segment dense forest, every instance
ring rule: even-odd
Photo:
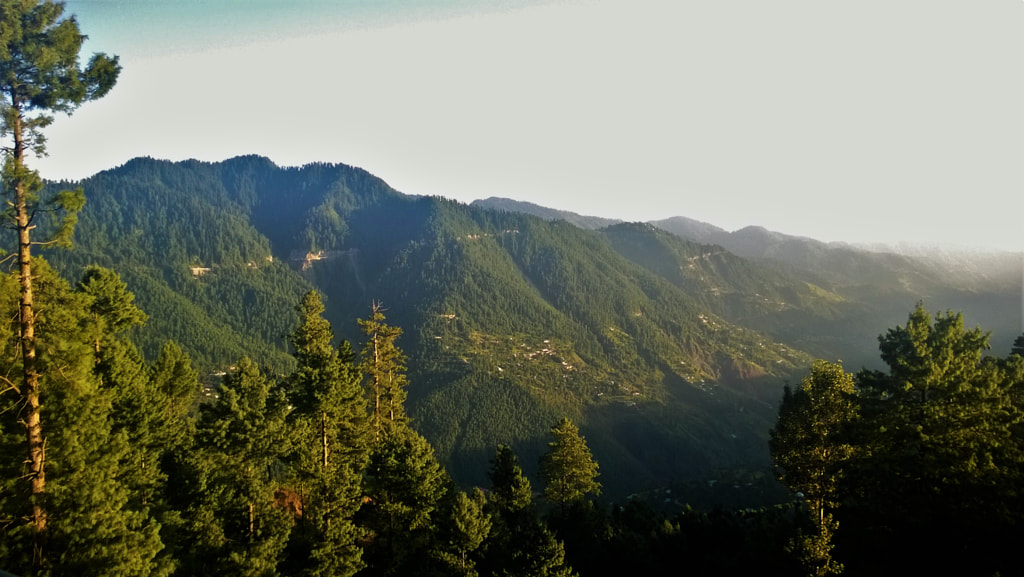
[[[21,575],[598,575],[640,569],[652,574],[715,574],[754,571],[763,574],[893,574],[956,567],[958,574],[1009,574],[1022,567],[1014,548],[1021,520],[1023,336],[1007,357],[983,356],[988,337],[978,329],[964,330],[960,315],[914,310],[906,323],[879,337],[881,356],[890,370],[846,373],[841,365],[818,361],[799,386],[786,390],[770,440],[773,465],[792,495],[759,507],[665,510],[648,495],[619,500],[600,499],[602,469],[572,419],[551,420],[534,487],[512,447],[497,444],[477,488],[456,484],[405,413],[406,357],[395,344],[402,331],[373,308],[359,324],[361,346],[335,339],[318,292],[308,291],[294,308],[300,321],[287,338],[297,366],[283,374],[241,357],[212,393],[203,389],[187,353],[167,342],[154,362],[146,362],[127,334],[147,319],[122,280],[111,270],[93,266],[73,287],[37,259],[38,326],[46,448],[47,491],[42,498],[30,498],[24,472],[24,410],[15,380],[22,369],[17,330],[17,273],[3,276],[4,362],[8,376],[0,427],[5,458],[0,508],[4,520],[0,566]],[[46,507],[47,525],[44,542],[31,529],[32,505]],[[657,500],[686,502],[690,495],[665,490]]]
[[[339,164],[281,168],[260,157],[174,163],[142,158],[76,183],[46,182],[25,160],[45,152],[44,130],[54,118],[112,90],[120,72],[118,57],[96,54],[83,67],[77,58],[84,38],[59,2],[19,0],[1,10],[0,92],[3,96],[2,241],[10,267],[0,281],[0,570],[20,575],[599,575],[640,570],[652,574],[900,574],[949,570],[968,575],[1015,574],[1023,568],[1012,548],[1020,536],[1024,335],[1000,354],[989,354],[991,336],[952,311],[932,314],[919,303],[901,327],[892,306],[956,297],[1013,321],[1012,282],[990,289],[949,281],[923,262],[801,245],[808,263],[842,256],[832,279],[790,257],[747,257],[646,224],[553,220],[519,212],[401,194],[365,171]],[[863,357],[864,340],[877,342],[879,355],[857,372],[817,358]]]

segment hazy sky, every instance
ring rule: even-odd
[[[532,0],[331,1],[237,0],[68,0],[89,40],[84,50],[118,54],[124,67],[120,81],[107,98],[83,106],[72,118],[59,118],[48,131],[50,157],[34,162],[46,178],[81,178],[139,156],[216,161],[242,154],[265,154],[281,166],[323,161],[359,165],[404,193],[438,195],[465,201],[498,195],[587,214],[631,220],[688,216],[732,230],[750,224],[826,240],[944,243],[1024,249],[1024,4],[1019,0]]]

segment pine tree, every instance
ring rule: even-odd
[[[1011,350],[1010,354],[1015,356],[1024,357],[1024,333],[1015,338]]]
[[[477,554],[490,533],[492,525],[490,516],[485,512],[486,498],[482,490],[476,488],[470,496],[461,491],[456,494],[448,515],[441,527],[443,546],[438,555],[448,573],[465,577],[477,577]]]
[[[1,466],[4,486],[0,493],[0,518],[25,521],[0,525],[0,566],[28,575],[164,575],[170,566],[156,560],[162,545],[157,524],[124,471],[133,454],[128,434],[115,422],[113,390],[101,385],[93,349],[95,330],[90,297],[74,291],[39,259],[35,267],[35,289],[40,313],[36,321],[39,348],[40,390],[47,400],[40,414],[47,422],[61,425],[49,427],[46,442],[49,478],[46,505],[49,518],[43,542],[33,524],[31,489],[19,480],[25,472],[23,453],[12,449],[23,441],[24,429],[16,423],[25,407],[21,398],[8,390],[1,398],[5,406],[0,413],[4,461]],[[20,342],[16,325],[18,305],[16,275],[2,278],[3,318],[12,319],[4,328],[3,362],[5,366],[18,367]]]
[[[197,372],[192,366],[190,357],[174,342],[166,342],[152,368],[150,375],[150,390],[154,392],[155,403],[151,404],[153,426],[149,440],[157,459],[162,479],[151,509],[161,525],[161,538],[166,547],[160,556],[171,560],[175,565],[187,555],[185,537],[187,531],[186,520],[182,513],[188,510],[192,497],[187,491],[189,481],[187,472],[189,459],[197,450],[195,446],[195,422],[194,413],[201,391]]]
[[[167,342],[163,346],[153,366],[151,375],[152,387],[159,393],[161,400],[156,417],[163,424],[157,432],[159,436],[158,444],[164,448],[165,456],[177,452],[191,443],[192,424],[189,418],[198,400],[201,390],[198,378],[198,372],[193,368],[191,358],[174,342]]]
[[[568,576],[574,573],[566,563],[564,545],[538,520],[533,506],[531,485],[521,469],[517,456],[508,446],[500,445],[491,464],[489,475],[492,487],[486,508],[492,515],[492,529],[485,545],[486,553],[480,564],[484,575],[500,575],[508,577],[547,576]]]
[[[159,469],[160,448],[154,437],[164,424],[160,419],[159,394],[152,386],[149,369],[135,347],[123,336],[126,331],[145,322],[147,316],[133,304],[134,297],[117,274],[112,270],[94,266],[86,270],[75,291],[83,295],[92,319],[92,334],[90,338],[95,356],[94,372],[101,386],[110,392],[112,400],[112,418],[115,431],[125,432],[131,453],[125,465],[125,478],[129,480],[137,507],[146,507],[152,504],[155,491],[163,479]]]
[[[19,331],[21,355],[21,391],[26,409],[24,414],[29,469],[25,477],[31,489],[32,526],[35,533],[37,566],[43,566],[45,553],[42,548],[47,523],[45,453],[47,443],[41,413],[41,368],[38,363],[35,295],[32,247],[42,244],[68,244],[76,218],[84,203],[82,190],[64,191],[44,201],[40,196],[43,180],[25,164],[27,153],[45,154],[45,140],[41,131],[52,122],[54,112],[72,113],[83,102],[104,96],[116,82],[120,69],[116,57],[95,54],[85,69],[80,69],[78,56],[84,39],[74,18],[63,18],[64,3],[33,0],[10,0],[0,11],[0,97],[2,101],[2,134],[11,138],[12,144],[4,147],[4,162],[0,178],[8,207],[1,215],[4,225],[15,230],[18,236],[19,302]],[[46,214],[58,217],[54,235],[47,239],[32,238],[36,217]]]
[[[298,556],[309,558],[305,569],[312,575],[351,575],[364,566],[357,541],[364,535],[351,520],[361,504],[361,477],[368,460],[369,443],[365,404],[360,385],[360,374],[352,362],[351,349],[346,341],[339,349],[332,348],[333,333],[328,322],[321,317],[324,308],[319,294],[311,290],[297,307],[301,321],[291,338],[299,368],[288,380],[295,406],[292,416],[298,451],[297,476],[303,498],[302,525],[305,544]]]
[[[957,572],[967,570],[1006,571],[1005,536],[1017,530],[1022,520],[1019,488],[1024,470],[1021,437],[1015,433],[1022,418],[1021,408],[1012,400],[1018,384],[1011,369],[1012,361],[983,356],[989,336],[980,329],[964,329],[962,315],[949,312],[931,315],[919,304],[904,326],[898,326],[879,337],[879,347],[889,372],[863,370],[856,377],[864,423],[855,439],[858,455],[849,465],[843,479],[845,498],[855,516],[863,542],[863,556],[895,570],[922,571],[929,567]],[[936,552],[925,560],[912,554],[911,543],[925,543]],[[850,514],[844,513],[844,527],[849,527]],[[887,534],[901,538],[903,543],[891,538],[877,538]],[[985,569],[979,563],[993,563]]]
[[[770,434],[769,448],[780,479],[795,492],[801,493],[808,505],[815,530],[814,534],[797,538],[792,547],[814,577],[842,572],[842,566],[831,557],[831,537],[837,525],[830,512],[839,502],[838,483],[843,468],[854,451],[849,441],[850,428],[857,418],[858,410],[854,397],[855,387],[852,375],[846,373],[841,365],[818,360],[813,366],[810,373],[795,392],[786,387],[777,422]]]
[[[88,308],[93,316],[96,333],[93,343],[95,351],[99,354],[102,340],[118,337],[133,327],[144,324],[148,316],[134,304],[134,295],[128,290],[127,286],[115,271],[97,266],[90,266],[85,271],[82,278],[76,286],[76,290],[92,297]]]
[[[147,512],[161,523],[161,540],[168,546],[158,557],[161,572],[167,572],[174,564],[175,551],[174,535],[182,531],[181,504],[174,505],[168,491],[182,479],[170,479],[169,473],[178,471],[183,457],[181,451],[191,440],[192,424],[188,416],[197,401],[200,390],[198,376],[187,355],[172,343],[165,344],[154,367],[150,368],[126,335],[130,329],[145,322],[147,316],[134,305],[134,296],[114,271],[92,265],[87,269],[75,290],[86,298],[93,323],[91,340],[96,360],[94,372],[103,388],[110,392],[112,401],[111,415],[114,431],[123,433],[127,440],[128,450],[119,476],[131,491],[130,507]]]
[[[511,448],[505,445],[499,445],[489,471],[489,477],[492,484],[492,489],[488,501],[503,517],[529,509],[532,503],[532,491],[530,483],[519,465],[518,458]]]
[[[907,490],[900,498],[905,505],[940,495],[943,486],[953,482],[962,488],[990,485],[1002,479],[1012,456],[1008,452],[1014,445],[1009,425],[1021,418],[1010,399],[1010,386],[995,359],[981,357],[988,346],[988,335],[979,329],[965,330],[961,314],[936,314],[934,324],[927,311],[919,305],[909,318],[906,326],[892,329],[879,338],[882,358],[889,367],[889,372],[863,371],[856,376],[865,403],[863,410],[871,425],[865,429],[879,434],[872,434],[873,466],[883,467],[900,481],[885,492],[895,497],[895,490]],[[911,484],[931,483],[934,490],[920,491]],[[962,500],[969,496],[965,494],[957,499],[959,505],[968,508],[977,505]]]
[[[550,430],[554,440],[548,443],[548,450],[540,459],[540,473],[545,482],[544,496],[550,503],[557,503],[564,519],[567,506],[581,499],[587,494],[600,494],[601,485],[596,479],[598,475],[598,466],[584,440],[580,435],[577,427],[568,419],[564,418]]]
[[[282,459],[291,452],[286,417],[289,411],[283,388],[269,378],[248,358],[242,358],[233,373],[226,377],[216,403],[201,406],[197,430],[197,445],[201,451],[199,469],[199,501],[191,512],[197,538],[196,550],[198,559],[191,560],[190,572],[199,572],[196,567],[213,566],[225,574],[258,576],[273,574],[282,556],[292,525],[287,513],[274,505],[274,496],[285,477]]]
[[[444,469],[435,457],[432,447],[424,438],[407,426],[392,426],[385,432],[377,449],[373,452],[367,472],[366,491],[368,498],[362,518],[372,534],[367,545],[367,555],[370,573],[374,575],[403,575],[412,573],[417,566],[427,562],[433,550],[439,502],[449,489],[450,481]]]
[[[360,368],[366,376],[371,415],[371,428],[375,438],[378,442],[390,428],[406,424],[408,419],[403,408],[406,395],[407,379],[405,375],[405,356],[394,342],[402,333],[401,328],[389,326],[385,322],[383,304],[374,302],[371,317],[365,320],[357,320],[367,339],[363,349]]]

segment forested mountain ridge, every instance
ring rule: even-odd
[[[365,318],[372,302],[383,302],[390,320],[405,329],[402,345],[410,354],[411,414],[458,480],[478,483],[488,454],[498,442],[514,445],[531,471],[547,423],[566,414],[580,420],[607,471],[609,491],[659,486],[673,479],[707,476],[717,469],[766,467],[765,438],[783,382],[796,380],[814,356],[846,359],[853,367],[876,358],[874,337],[922,296],[877,285],[872,299],[838,281],[767,259],[751,262],[718,245],[690,242],[648,225],[622,223],[595,231],[505,210],[490,210],[437,198],[403,195],[366,171],[342,165],[317,164],[285,169],[252,155],[217,163],[190,161],[177,163],[141,158],[82,182],[88,201],[79,219],[75,250],[48,252],[53,265],[73,282],[90,263],[117,269],[151,320],[132,334],[148,358],[155,358],[167,338],[180,343],[205,373],[220,371],[246,354],[285,373],[295,366],[284,339],[294,325],[294,303],[312,286],[324,293],[328,318],[341,336],[358,343],[355,319]],[[924,266],[909,269],[932,284],[938,282]]]
[[[341,336],[358,342],[355,319],[366,317],[372,302],[384,302],[389,320],[405,329],[402,346],[409,353],[411,414],[457,478],[471,482],[497,443],[513,444],[529,465],[540,452],[549,421],[567,415],[579,419],[608,471],[605,481],[610,491],[666,484],[670,479],[699,477],[717,469],[766,467],[765,438],[783,382],[806,369],[811,357],[760,332],[730,322],[677,286],[619,255],[603,234],[525,215],[485,210],[442,199],[402,195],[365,171],[341,165],[314,164],[299,168],[279,168],[261,157],[242,157],[219,163],[135,160],[81,182],[89,201],[80,216],[75,249],[47,253],[53,265],[72,281],[89,264],[117,269],[151,320],[133,336],[151,359],[168,338],[180,343],[203,371],[221,370],[245,354],[284,372],[294,366],[284,340],[294,324],[294,303],[311,286],[325,294],[326,314]]]
[[[582,215],[574,212],[552,209],[532,203],[497,197],[491,197],[484,199],[475,200],[469,204],[472,206],[510,212],[519,212],[539,217],[545,220],[563,220],[585,229],[597,229],[621,223],[621,220]]]
[[[750,226],[731,232],[714,225],[682,216],[653,221],[647,224],[678,237],[675,241],[648,229],[641,234],[636,224],[625,224],[502,198],[490,198],[473,204],[565,221],[584,228],[605,229],[610,238],[623,236],[625,231],[632,231],[633,242],[615,243],[622,254],[677,285],[700,291],[718,291],[731,296],[708,303],[722,308],[727,319],[765,331],[773,337],[826,358],[843,358],[849,366],[879,366],[876,337],[919,301],[934,309],[963,311],[967,322],[993,330],[992,348],[1006,351],[1024,324],[1019,300],[1024,292],[1024,254],[902,246],[860,246],[837,242],[830,243]],[[738,305],[736,295],[744,295],[749,302],[756,293],[774,293],[761,296],[762,303],[787,302],[789,306],[768,307],[760,312]],[[821,297],[804,302],[808,289]],[[747,278],[735,286],[736,275]],[[641,242],[638,235],[651,237]]]
[[[701,242],[719,245],[731,253],[779,273],[792,282],[804,282],[821,288],[845,300],[839,306],[840,313],[831,319],[804,318],[791,327],[805,336],[793,342],[783,333],[764,327],[772,335],[798,346],[805,346],[824,358],[842,358],[851,366],[878,366],[876,337],[917,302],[923,302],[932,309],[962,311],[969,326],[983,326],[993,331],[992,345],[995,350],[1008,350],[1024,323],[1020,301],[1024,288],[1022,273],[1023,255],[993,253],[977,254],[920,249],[902,252],[896,247],[877,247],[871,250],[843,243],[828,243],[767,230],[762,227],[750,226],[730,233],[689,219],[679,217],[650,223],[684,239],[700,238]]]
[[[494,484],[495,447],[513,448],[528,475],[541,479],[549,423],[579,422],[600,470],[601,495],[617,502],[636,492],[641,498],[618,512],[651,502],[677,512],[690,537],[719,523],[734,527],[731,536],[761,534],[767,546],[744,549],[747,561],[762,556],[775,566],[828,561],[828,551],[813,544],[831,540],[832,517],[822,517],[803,541],[791,497],[777,481],[781,445],[767,442],[788,412],[776,413],[783,386],[804,376],[813,357],[856,350],[848,336],[865,332],[856,321],[882,312],[842,284],[820,284],[796,270],[741,258],[720,246],[689,241],[645,223],[621,223],[595,230],[518,213],[469,206],[445,199],[402,195],[365,171],[334,164],[281,169],[261,157],[243,157],[220,163],[137,160],[80,183],[91,201],[80,215],[76,249],[48,252],[50,261],[76,288],[56,282],[45,263],[37,263],[47,298],[80,298],[84,304],[76,330],[97,335],[78,343],[82,358],[93,359],[116,402],[131,406],[144,380],[120,369],[143,363],[125,338],[130,335],[150,358],[156,375],[171,374],[196,385],[186,354],[164,341],[170,336],[196,359],[201,372],[228,369],[219,397],[201,405],[194,444],[180,458],[239,459],[218,444],[219,421],[236,419],[242,394],[270,445],[252,446],[239,463],[263,459],[267,478],[251,479],[265,500],[249,503],[251,540],[255,515],[281,516],[288,493],[275,485],[274,469],[288,447],[276,443],[293,407],[298,407],[304,434],[315,433],[313,462],[327,463],[327,412],[311,412],[328,394],[351,399],[353,415],[360,414],[359,380],[346,380],[345,390],[324,388],[328,373],[362,379],[372,402],[371,367],[350,363],[369,336],[382,312],[405,333],[398,343],[407,354],[409,411],[421,439],[410,431],[392,440],[431,463],[434,452],[459,486]],[[599,534],[583,527],[560,529],[577,566],[600,575],[600,563],[586,564],[594,545],[571,536]],[[390,538],[368,540],[363,554],[373,568],[388,565]],[[149,315],[134,314],[128,322],[116,321],[117,303],[133,300]],[[977,363],[1009,378],[1016,361],[991,357]],[[380,452],[369,465],[372,479],[387,478],[388,456]],[[434,499],[445,481],[440,464],[425,470]],[[724,517],[693,512],[687,505],[739,508]],[[978,329],[967,333],[979,357],[988,340]],[[329,345],[333,324],[355,347]],[[935,326],[963,327],[960,316],[939,316]],[[207,553],[183,555],[185,574]],[[840,548],[858,545],[857,518],[852,516],[854,530]],[[102,333],[104,322],[121,327],[109,343]],[[267,540],[283,547],[286,523]],[[868,384],[883,373],[865,369],[857,377]],[[46,330],[55,319],[44,304],[41,324]],[[367,515],[352,526],[385,526]],[[910,320],[924,324],[927,313],[919,306]],[[667,537],[644,530],[645,538],[662,543]],[[909,288],[892,296],[893,303],[915,293]],[[238,464],[211,470],[232,476]],[[222,513],[236,519],[238,502]],[[652,512],[632,509],[644,519],[655,519]],[[174,517],[160,519],[176,532]]]

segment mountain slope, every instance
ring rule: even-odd
[[[409,354],[411,415],[460,481],[480,484],[496,443],[513,444],[529,470],[543,449],[548,428],[562,415],[577,418],[602,464],[604,485],[613,496],[686,478],[701,479],[721,469],[764,469],[768,464],[765,442],[783,380],[798,379],[811,357],[758,331],[727,321],[701,300],[617,253],[604,234],[526,215],[482,209],[444,200],[402,195],[365,171],[341,165],[316,165],[285,170],[255,156],[218,163],[135,160],[82,182],[88,199],[72,251],[50,253],[49,258],[72,280],[90,262],[112,267],[122,275],[152,320],[136,336],[151,357],[164,338],[178,340],[205,371],[217,370],[245,354],[286,371],[291,366],[284,339],[295,323],[294,307],[303,291],[315,286],[326,295],[327,315],[339,335],[359,343],[355,319],[367,315],[372,301],[384,301],[389,322],[406,330],[399,344]]]
[[[931,251],[898,251],[892,248],[868,250],[841,243],[825,243],[812,239],[788,235],[753,226],[734,231],[710,230],[684,218],[673,218],[650,223],[683,238],[716,244],[737,255],[776,270],[795,280],[801,280],[824,288],[859,306],[838,318],[837,323],[810,330],[810,340],[826,342],[830,335],[847,335],[837,349],[850,366],[879,366],[875,337],[897,322],[921,300],[929,309],[962,311],[969,326],[982,325],[993,332],[992,345],[996,351],[1007,351],[1024,326],[1024,309],[1020,306],[1024,283],[1021,273],[1024,255],[992,254],[954,257]]]
[[[967,322],[991,328],[993,349],[1007,351],[1024,326],[1020,301],[1024,288],[1024,254],[985,253],[902,247],[861,247],[839,243],[826,243],[751,226],[732,232],[701,221],[679,216],[649,223],[703,249],[665,246],[666,238],[627,241],[620,237],[634,225],[607,226],[609,238],[620,253],[678,286],[730,320],[767,332],[773,337],[827,359],[844,359],[849,367],[880,367],[876,339],[922,300],[930,309],[963,311]],[[493,198],[477,203],[574,223],[586,229],[608,221],[510,200]],[[807,299],[808,290],[820,297]]]

